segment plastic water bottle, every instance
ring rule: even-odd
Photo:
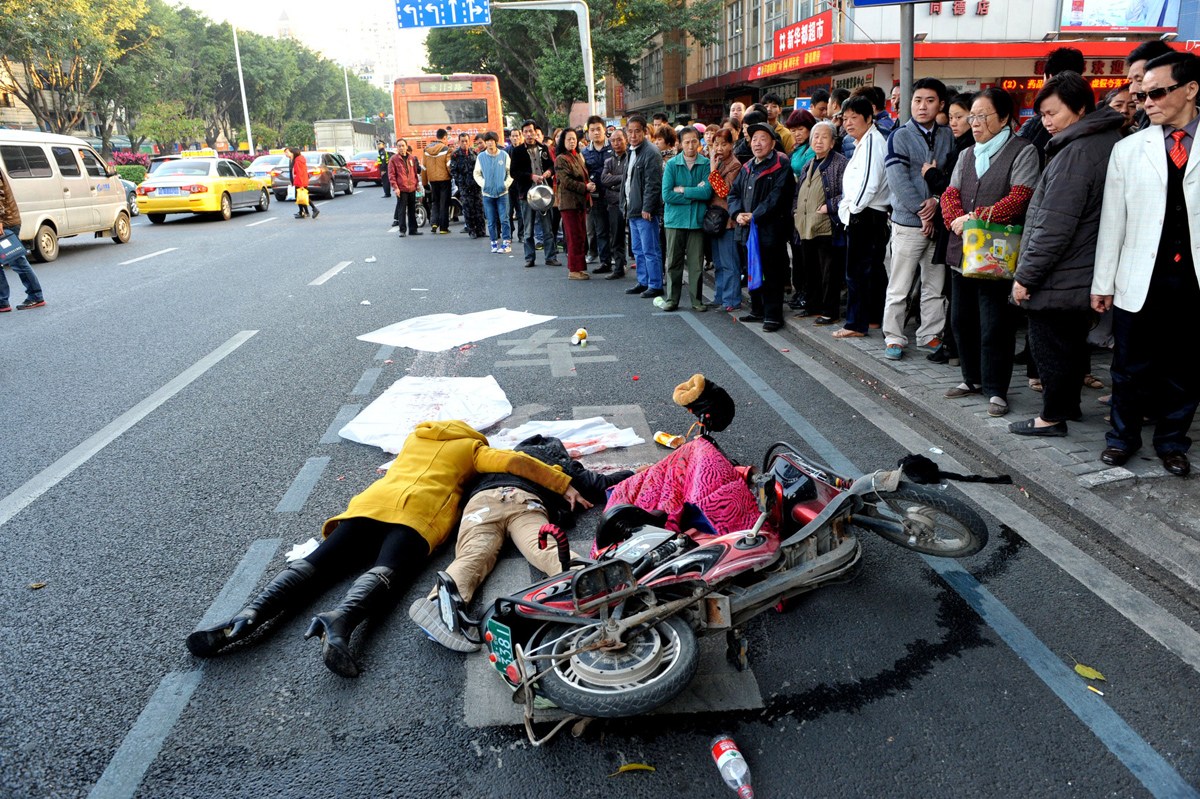
[[[739,799],[753,799],[754,795],[749,767],[738,748],[736,743],[730,735],[724,734],[714,738],[710,746],[713,758],[726,784],[737,793]]]

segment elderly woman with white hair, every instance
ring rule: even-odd
[[[842,178],[848,159],[836,150],[837,130],[833,123],[822,121],[813,125],[808,141],[814,155],[799,175],[794,215],[794,225],[801,245],[802,261],[806,266],[804,293],[807,299],[807,315],[815,315],[814,325],[832,325],[841,317],[840,304],[845,259],[844,246],[844,230],[837,216],[837,209],[842,197]]]

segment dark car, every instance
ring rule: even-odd
[[[302,155],[306,161],[309,173],[309,189],[311,194],[331,200],[339,190],[347,195],[353,194],[354,184],[350,171],[341,157],[329,152],[303,152]],[[272,187],[276,200],[281,201],[286,200],[291,184],[291,162],[271,170]]]
[[[127,204],[130,216],[135,217],[139,216],[140,212],[136,202],[136,184],[122,178],[121,182],[125,190],[127,199]]]

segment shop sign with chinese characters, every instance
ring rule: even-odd
[[[948,6],[953,16],[967,16],[969,4],[973,8],[975,16],[987,16],[990,9],[990,0],[974,0],[970,4],[965,0],[951,0],[947,2],[932,2],[928,4],[929,16],[941,16],[944,6]]]
[[[832,47],[823,47],[755,65],[748,69],[746,79],[754,80],[783,74],[810,66],[825,65],[832,63]]]
[[[832,11],[827,11],[776,31],[773,38],[774,44],[774,57],[778,58],[831,43],[833,36]]]

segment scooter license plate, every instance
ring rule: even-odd
[[[511,629],[507,626],[493,619],[487,621],[488,645],[491,652],[495,657],[493,664],[498,672],[505,675],[507,667],[513,663],[515,658],[512,642]]]

